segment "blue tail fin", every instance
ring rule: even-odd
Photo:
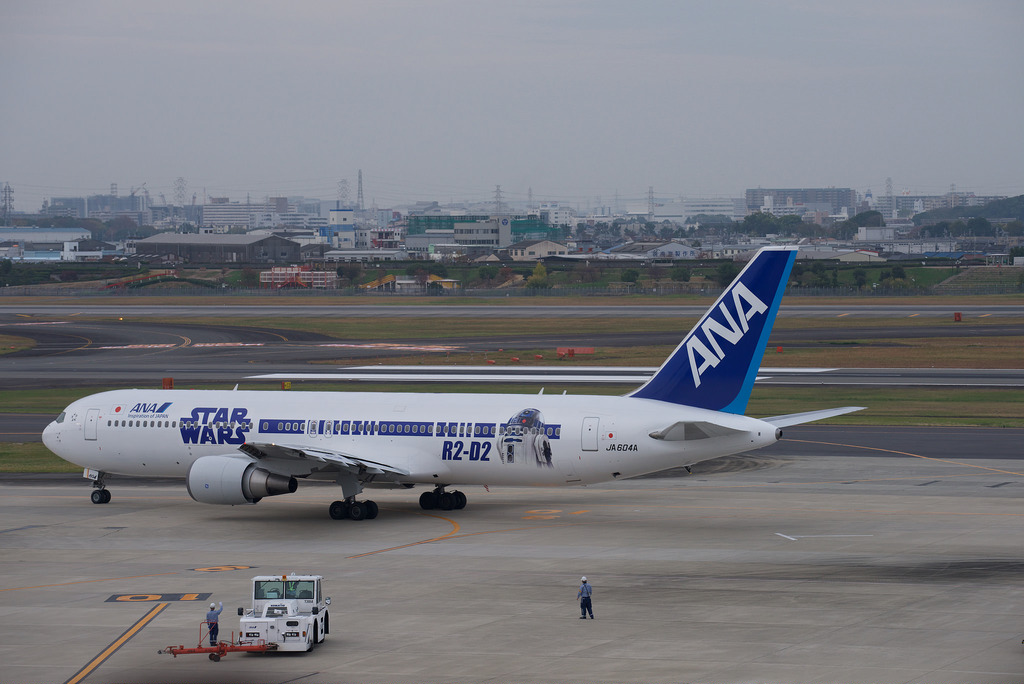
[[[768,247],[760,250],[689,333],[651,379],[628,396],[657,400],[738,414],[745,410],[788,279],[797,249]]]

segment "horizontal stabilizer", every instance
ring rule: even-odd
[[[742,431],[706,421],[679,421],[661,430],[650,433],[650,437],[661,440],[670,441],[690,441],[731,435]]]
[[[862,410],[867,407],[843,407],[806,412],[765,418],[761,419],[766,422],[781,428],[789,426],[803,424]]]

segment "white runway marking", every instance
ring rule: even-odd
[[[317,344],[317,346],[322,347],[369,349],[403,350],[412,351],[448,351],[461,349],[461,347],[452,345],[439,345],[419,346],[388,343],[364,344],[334,343]]]
[[[826,535],[798,535],[792,536],[780,533],[775,533],[776,535],[792,541],[796,541],[800,539],[813,538],[835,538],[858,537],[872,537],[875,535],[869,534],[848,534]]]
[[[125,345],[116,345],[95,347],[92,349],[140,349],[163,348],[170,348],[178,346],[178,345],[172,343],[170,344],[147,344]]]
[[[220,343],[195,343],[189,346],[194,348],[199,347],[260,347],[264,346],[264,343],[253,343],[231,342],[224,342]]]

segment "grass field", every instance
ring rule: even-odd
[[[83,472],[81,468],[65,461],[52,454],[42,443],[24,443],[2,442],[0,446],[0,473],[66,473]]]

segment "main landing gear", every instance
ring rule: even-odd
[[[419,500],[420,505],[423,510],[429,510],[438,509],[443,510],[464,509],[468,500],[466,495],[460,491],[456,491],[448,492],[444,491],[444,486],[438,486],[432,491],[422,493]]]
[[[91,494],[91,501],[95,504],[104,504],[109,503],[111,499],[111,495],[110,491],[106,489],[103,479],[104,473],[101,473],[97,478],[93,480],[93,490]]]
[[[354,496],[341,501],[335,501],[330,505],[329,510],[330,517],[336,520],[349,519],[354,520],[373,519],[377,517],[378,513],[378,506],[373,500],[359,501],[355,501]]]

